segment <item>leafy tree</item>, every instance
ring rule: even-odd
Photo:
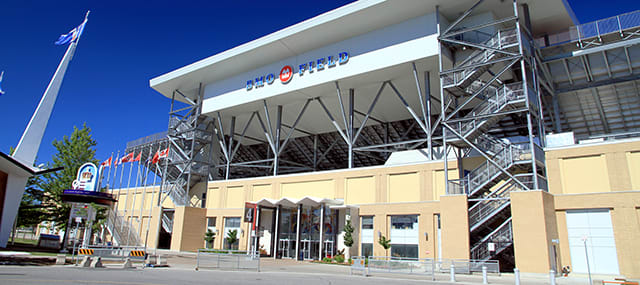
[[[211,230],[209,228],[205,234],[204,240],[207,242],[207,248],[212,248],[213,246],[213,242],[215,239],[215,233]]]
[[[350,248],[353,244],[354,242],[352,234],[353,234],[354,230],[353,226],[351,225],[351,221],[349,220],[347,220],[345,225],[344,228],[345,233],[344,238],[344,244],[345,246]]]
[[[232,230],[230,231],[229,231],[226,238],[225,238],[230,248],[234,247],[233,246],[238,240],[237,236],[238,232],[237,230]]]
[[[387,257],[388,255],[388,250],[391,246],[391,240],[386,238],[384,235],[381,235],[378,242],[385,250]]]
[[[47,165],[49,168],[64,167],[62,170],[42,175],[35,185],[40,189],[44,191],[42,202],[47,220],[55,221],[58,228],[66,228],[70,210],[70,205],[63,202],[62,197],[63,191],[72,187],[72,183],[75,179],[78,170],[81,165],[88,162],[98,163],[95,157],[95,150],[94,148],[97,144],[91,135],[91,130],[85,123],[81,129],[75,128],[70,136],[64,136],[62,140],[54,140],[53,145],[58,152],[52,157],[52,161]],[[96,221],[95,225],[100,224]]]

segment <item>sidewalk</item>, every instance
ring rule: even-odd
[[[350,275],[351,271],[350,266],[343,265],[314,263],[307,261],[299,261],[288,259],[261,258],[260,263],[260,272],[271,273],[283,273],[309,275]],[[196,261],[196,254],[189,252],[177,252],[165,250],[158,250],[158,253],[167,259],[167,262],[171,268],[186,269],[195,269]],[[371,278],[387,278],[397,280],[419,280],[432,281],[432,277],[428,275],[393,274],[376,272],[372,272],[369,276]],[[535,284],[550,284],[550,279],[548,274],[543,274],[521,273],[520,281],[522,285]],[[575,275],[568,277],[556,277],[556,284],[561,285],[567,285],[578,284],[582,285],[589,284],[587,275]],[[495,274],[489,274],[488,278],[489,284],[515,284],[515,278],[513,273],[503,273],[499,275]],[[482,284],[482,275],[478,273],[473,275],[461,274],[456,275],[456,284]],[[435,273],[435,282],[450,284],[450,275],[447,273]],[[602,284],[601,280],[613,280],[615,277],[607,276],[593,276],[593,284]],[[354,271],[353,275],[362,276],[362,271]]]

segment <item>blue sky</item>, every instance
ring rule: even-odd
[[[91,10],[89,21],[66,75],[38,155],[38,162],[48,162],[55,151],[50,143],[71,133],[74,126],[82,126],[86,121],[98,143],[97,154],[99,159],[107,158],[111,153],[124,148],[127,142],[151,134],[167,130],[169,101],[149,87],[149,79],[252,40],[351,2],[346,0],[300,1],[149,1],[61,1],[5,0],[0,2],[0,70],[6,71],[1,87],[7,94],[0,96],[0,151],[8,152],[10,147],[17,144],[48,83],[67,47],[53,44],[60,34],[67,32],[82,22],[85,12]],[[615,15],[640,8],[637,1],[608,0],[606,6],[603,1],[569,0],[579,21],[586,22]]]

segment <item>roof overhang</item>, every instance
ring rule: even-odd
[[[434,12],[437,6],[444,17],[454,19],[474,4],[476,0],[449,1],[445,0],[407,0],[399,1],[366,0],[354,2],[260,38],[151,79],[150,86],[155,90],[171,99],[173,91],[178,90],[192,98],[197,94],[196,89],[200,83],[208,84],[275,62],[333,43],[419,16]],[[566,0],[525,0],[518,3],[528,5],[534,35],[566,29],[575,23],[575,17]],[[486,1],[478,12],[491,11],[498,17],[506,17],[511,11],[501,6],[509,5],[510,1]]]
[[[36,167],[30,166],[7,154],[0,152],[0,170],[18,175],[18,176],[27,177],[44,174],[50,172],[54,172],[63,169],[63,167],[54,168],[48,169],[41,169]]]

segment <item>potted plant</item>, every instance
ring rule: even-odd
[[[206,248],[209,249],[213,248],[213,242],[215,239],[216,234],[210,229],[209,228],[205,234],[204,240],[206,241]]]
[[[229,249],[232,249],[234,244],[235,244],[238,240],[237,236],[238,232],[237,230],[232,230],[227,233],[227,237],[225,238],[229,246]]]

